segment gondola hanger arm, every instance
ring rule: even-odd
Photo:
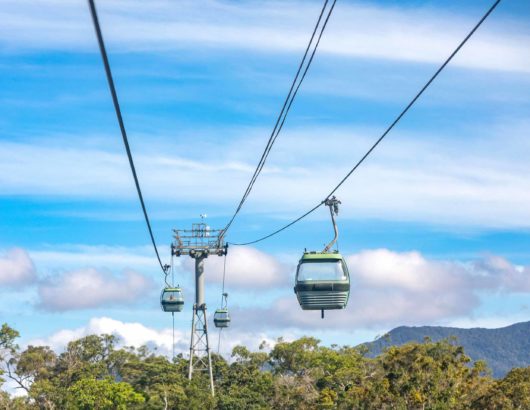
[[[338,238],[338,228],[335,219],[335,215],[338,215],[338,210],[339,210],[338,206],[342,202],[334,196],[330,197],[332,198],[328,198],[322,203],[329,207],[331,218],[333,224],[334,232],[334,237],[332,241],[324,248],[323,253],[327,253],[333,246],[336,242]]]

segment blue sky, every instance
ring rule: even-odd
[[[431,324],[492,327],[529,319],[530,284],[530,190],[528,158],[530,121],[530,31],[528,2],[505,0],[371,157],[336,194],[343,202],[339,218],[341,251],[347,256],[352,274],[352,294],[348,308],[319,321],[317,312],[301,312],[292,291],[294,268],[303,248],[318,249],[329,240],[331,229],[326,210],[320,210],[282,234],[253,248],[231,248],[228,258],[227,287],[234,320],[224,350],[240,341],[256,347],[262,339],[315,335],[326,343],[351,344],[369,340],[395,326]],[[115,332],[129,344],[150,343],[170,352],[170,317],[160,311],[157,298],[163,283],[144,223],[116,121],[86,2],[23,1],[5,1],[0,8],[0,56],[0,318],[21,331],[24,343],[47,343],[59,348],[72,338],[92,332]],[[322,3],[314,1],[230,1],[180,2],[100,1],[97,7],[138,173],[163,259],[168,260],[172,228],[186,228],[204,212],[213,228],[226,224],[251,176],[291,82]],[[338,1],[312,66],[261,177],[227,238],[233,243],[256,239],[311,208],[322,199],[369,147],[490,6],[490,2]],[[177,261],[176,277],[186,291],[186,310],[177,317],[178,349],[187,350],[193,292],[189,260]],[[221,258],[208,260],[207,304],[212,311],[220,302]]]

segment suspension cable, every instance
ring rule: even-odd
[[[226,242],[230,245],[243,246],[254,244],[260,242],[269,238],[287,229],[293,225],[306,217],[317,209],[325,202],[321,202],[314,207],[310,210],[293,221],[286,225],[269,234],[265,236],[249,242],[242,243]]]
[[[162,262],[158,251],[143,197],[136,171],[126,132],[118,99],[111,71],[101,30],[94,0],[88,0],[94,26],[104,67],[116,114],[128,159],[138,195],[153,247],[159,264],[163,272],[165,272],[164,266]]]
[[[176,361],[175,360],[175,321],[174,312],[172,312],[172,362]]]
[[[230,242],[231,245],[237,245],[241,246],[254,244],[267,239],[283,231],[306,217],[317,209],[339,189],[344,183],[357,169],[375,149],[416,102],[423,93],[432,83],[454,57],[499,4],[501,0],[496,0],[493,4],[456,48],[425,84],[408,104],[369,149],[354,166],[333,189],[327,196],[326,199],[293,221],[286,225],[267,235],[252,241],[241,243],[236,243]]]
[[[221,308],[224,300],[225,286],[226,268],[226,263],[227,251],[224,256],[223,270],[222,287],[222,291]]]
[[[223,328],[219,328],[218,335],[218,339],[217,354],[220,355],[220,349],[221,337],[221,333]]]
[[[225,293],[225,289],[226,267],[227,253],[226,251],[224,255],[223,270],[222,288],[221,301],[221,309],[225,308],[226,307],[227,309],[227,297]],[[223,329],[221,326],[218,331],[218,339],[217,354],[219,355],[220,354],[221,334]],[[225,304],[226,301],[226,306]]]
[[[314,56],[319,45],[324,31],[326,27],[332,12],[335,6],[336,0],[334,0],[321,27],[320,32],[314,46],[306,65],[305,62],[310,50],[321,22],[329,0],[325,0],[316,24],[312,33],[311,37],[292,83],[290,89],[282,107],[268,141],[252,177],[232,217],[223,230],[225,235],[244,204],[264,166],[270,152],[284,124],[293,102],[313,60]],[[302,68],[304,70],[301,77]]]

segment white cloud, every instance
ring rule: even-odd
[[[273,287],[285,284],[292,280],[291,273],[294,267],[288,266],[280,262],[273,256],[251,247],[243,247],[233,246],[229,248],[226,264],[226,284],[231,288],[252,288],[257,289],[262,288]],[[208,281],[222,283],[223,273],[224,257],[210,256],[205,261],[205,269],[208,275]],[[194,272],[194,259],[189,258],[185,258],[183,265],[189,272]]]
[[[523,153],[529,147],[525,137],[530,127],[528,122],[490,126],[486,129],[459,131],[450,136],[445,135],[402,132],[385,141],[337,193],[343,204],[341,217],[374,218],[388,220],[415,221],[446,225],[513,228],[530,226],[530,207],[524,205],[530,201],[530,182],[525,177],[530,171],[530,165]],[[379,130],[374,129],[336,128],[320,128],[289,130],[278,142],[268,164],[247,201],[243,213],[257,214],[290,218],[299,215],[320,201],[366,150]],[[218,154],[206,167],[204,158],[178,159],[177,147],[168,140],[159,140],[157,151],[165,154],[151,154],[149,149],[139,145],[135,158],[145,196],[151,200],[150,212],[156,219],[160,201],[177,216],[189,215],[189,203],[201,203],[204,209],[215,209],[217,216],[229,214],[248,182],[261,139],[256,131],[240,130],[248,140],[233,131],[230,143],[209,148]],[[123,153],[109,153],[104,150],[76,148],[66,141],[64,146],[51,146],[43,139],[32,144],[0,142],[0,193],[6,195],[47,195],[98,198],[135,198],[135,191]],[[341,150],[322,150],[319,146],[323,135]],[[235,168],[234,163],[244,164]]]
[[[230,48],[266,52],[300,52],[306,44],[309,30],[318,16],[320,5],[312,2],[267,2],[236,5],[218,1],[207,1],[199,7],[192,1],[171,2],[167,1],[149,2],[149,8],[142,1],[105,1],[98,4],[103,31],[112,51],[151,50],[172,50],[178,48]],[[371,5],[338,3],[321,45],[321,52],[342,56],[437,63],[447,56],[471,28],[485,10],[477,9],[465,16],[426,7],[417,8],[379,7]],[[0,40],[4,47],[12,50],[31,49],[97,49],[87,5],[77,2],[12,0],[4,2],[0,17],[4,23],[0,30]],[[529,72],[530,58],[525,47],[530,40],[523,21],[511,20],[494,13],[453,63],[462,67]]]
[[[34,264],[28,253],[24,249],[18,248],[13,248],[8,250],[2,255],[0,255],[0,286],[17,287],[30,284],[32,282],[36,279],[36,273]]]
[[[146,345],[152,348],[156,348],[162,354],[171,355],[172,347],[172,332],[171,328],[159,330],[149,327],[137,322],[124,322],[107,317],[96,317],[89,320],[88,324],[74,329],[66,329],[60,330],[43,339],[35,339],[28,342],[28,345],[46,345],[51,347],[57,351],[63,351],[67,344],[71,341],[93,334],[99,335],[104,334],[111,334],[119,337],[121,346],[131,346],[138,347]],[[189,341],[183,332],[176,330],[175,335],[175,343],[179,353],[184,353],[189,347]]]
[[[398,253],[385,249],[363,251],[348,257],[347,261],[352,277],[355,282],[354,286],[366,287],[374,289],[385,288],[399,289],[412,292],[440,292],[458,288],[465,285],[467,271],[464,266],[454,263],[431,261],[426,260],[419,252],[408,252]]]
[[[489,281],[491,287],[495,287],[501,291],[515,293],[530,293],[530,266],[518,266],[514,265],[504,258],[496,255],[489,255],[484,258],[474,263],[474,269],[483,274],[485,279]]]
[[[233,348],[237,346],[244,346],[253,351],[257,351],[260,345],[264,342],[264,350],[268,351],[274,347],[278,337],[282,336],[285,341],[291,341],[297,339],[291,332],[284,335],[272,335],[273,333],[245,331],[243,327],[236,331],[233,329],[228,328],[221,332],[220,354],[226,358],[230,358]],[[213,351],[217,352],[219,330],[215,329],[214,333],[210,337],[210,341]]]
[[[137,348],[146,345],[152,350],[156,349],[158,354],[162,354],[170,357],[172,353],[172,347],[173,337],[171,328],[156,329],[137,322],[125,322],[107,317],[93,317],[86,325],[73,329],[63,329],[55,332],[47,337],[28,341],[27,345],[46,345],[59,352],[64,350],[69,342],[90,335],[112,334],[119,338],[118,346],[132,346]],[[255,333],[242,330],[236,331],[225,329],[221,336],[220,353],[228,359],[234,346],[243,345],[252,350],[257,350],[262,341],[266,342],[268,348],[274,347],[277,336],[272,337],[269,333],[259,332]],[[175,343],[175,354],[181,354],[185,357],[189,357],[189,349],[190,335],[189,330],[176,329],[174,337]],[[218,340],[218,331],[212,325],[209,335],[209,340],[212,351],[217,352]],[[294,340],[295,336],[291,333],[286,333],[283,340]]]
[[[74,196],[93,195],[100,196],[103,192],[110,197],[125,196],[131,192],[128,188],[134,188],[133,183],[128,173],[126,156],[100,151],[69,148],[50,147],[11,143],[3,141],[0,145],[2,149],[0,171],[0,181],[3,193],[16,191],[21,192],[27,189],[36,189],[35,193],[47,191],[53,195],[65,195],[69,192]],[[30,180],[27,167],[31,167],[35,171],[35,166],[30,166],[33,161],[41,163],[36,167],[40,170]],[[88,175],[84,172],[89,166],[92,170]],[[5,173],[11,173],[10,177]]]
[[[336,29],[327,40],[325,50],[333,53],[351,56],[431,63],[439,63],[446,58],[470,30],[486,10],[476,10],[473,17],[469,14],[465,17],[442,10],[425,8],[413,9],[386,8],[369,6],[356,5],[345,7],[334,16]],[[528,67],[529,56],[521,57],[517,55],[528,40],[528,35],[523,34],[515,35],[500,34],[499,25],[508,25],[514,21],[499,20],[499,16],[494,12],[457,56],[451,64],[460,67],[529,72]]]
[[[526,309],[521,309],[521,312],[501,315],[496,314],[488,315],[480,315],[462,318],[458,318],[440,322],[443,326],[463,328],[484,328],[493,329],[505,327],[512,325],[516,323],[527,322],[529,317],[529,310],[527,306]]]
[[[160,272],[152,245],[132,247],[96,245],[69,244],[65,245],[43,246],[36,249],[28,249],[31,257],[39,267],[39,270],[56,271],[57,269],[70,270],[75,270],[82,266],[103,267],[110,269],[122,269],[126,268],[156,273]],[[160,247],[159,251],[162,256],[169,255],[169,246],[165,247]],[[175,262],[177,268],[180,264],[178,258]]]
[[[145,277],[133,271],[124,271],[121,275],[114,277],[108,272],[103,272],[90,267],[65,273],[59,277],[47,280],[39,284],[38,292],[40,298],[39,307],[52,311],[59,311],[94,308],[111,305],[134,304],[140,299],[145,292],[151,289],[152,285],[151,281]]]
[[[0,145],[0,194],[18,193],[49,194],[57,196],[122,198],[135,198],[134,185],[126,158],[122,152],[108,152],[103,149],[94,149],[40,145],[24,143],[13,143],[2,141]],[[189,194],[182,198],[182,192],[188,192],[196,186],[196,177],[203,178],[208,188],[219,182],[211,179],[211,175],[219,175],[228,180],[234,181],[234,188],[230,190],[216,190],[216,196],[223,200],[231,199],[246,181],[252,166],[231,162],[221,162],[206,164],[204,160],[194,160],[161,154],[145,155],[139,154],[134,156],[137,167],[142,173],[142,185],[151,197],[158,196],[152,189],[157,190],[159,184],[164,186],[163,192],[171,197],[189,200],[193,196]],[[167,189],[176,185],[174,175],[178,175],[178,189]],[[151,185],[152,177],[156,177],[157,187]],[[207,188],[200,197],[208,197]],[[38,173],[32,174],[38,168]],[[196,194],[193,199],[199,199]]]
[[[384,249],[362,251],[347,258],[351,279],[351,289],[349,303],[345,310],[326,312],[326,320],[319,320],[320,312],[302,311],[298,304],[295,296],[281,298],[273,302],[269,309],[242,309],[232,315],[246,326],[258,329],[263,326],[275,328],[329,328],[336,329],[392,327],[402,325],[445,323],[472,317],[475,310],[481,306],[480,294],[503,292],[507,295],[517,293],[530,293],[528,268],[518,267],[499,257],[489,257],[470,263],[429,260],[417,252],[407,252],[399,253]]]

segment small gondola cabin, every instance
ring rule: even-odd
[[[294,289],[299,303],[303,310],[323,310],[344,309],[348,301],[350,289],[350,280],[347,266],[340,253],[336,252],[325,253],[321,252],[305,252],[299,262],[296,275],[296,281]]]
[[[229,327],[230,321],[231,321],[228,309],[224,308],[222,309],[218,309],[215,311],[214,318],[214,323],[215,327],[220,328],[224,328]]]
[[[180,312],[183,310],[184,302],[183,294],[181,288],[177,287],[175,288],[169,287],[165,287],[162,291],[160,299],[161,307],[163,311],[168,312]]]

